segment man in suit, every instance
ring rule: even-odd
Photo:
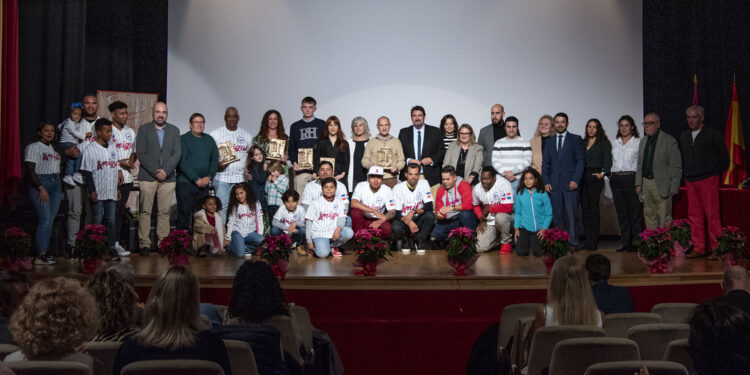
[[[140,192],[139,197],[140,208],[139,223],[139,239],[141,251],[141,255],[147,255],[152,245],[150,237],[151,221],[151,215],[154,201],[156,197],[158,208],[157,235],[159,242],[169,234],[170,228],[170,206],[174,196],[176,184],[176,169],[181,158],[181,141],[179,129],[174,125],[167,123],[168,109],[166,104],[158,101],[153,108],[153,121],[143,125],[139,128],[136,138],[136,152],[141,164],[138,175]]]
[[[578,247],[578,239],[575,229],[575,220],[578,202],[578,187],[583,174],[584,164],[584,150],[581,136],[567,132],[568,122],[567,114],[560,112],[554,116],[554,125],[556,133],[545,140],[546,144],[543,157],[543,180],[545,184],[545,190],[549,193],[553,212],[553,222],[555,227],[563,229],[567,225],[571,241],[574,246]]]
[[[421,173],[431,186],[439,184],[441,180],[440,172],[445,152],[442,135],[438,128],[424,123],[425,115],[425,111],[422,106],[416,105],[411,110],[411,114],[412,126],[407,127],[400,130],[398,138],[401,143],[407,165],[411,163],[415,163],[421,166]],[[403,181],[405,174],[405,168],[401,172],[400,177]]]
[[[735,265],[725,271],[724,278],[722,282],[722,286],[724,293],[722,300],[727,303],[735,306],[750,314],[750,278],[748,275],[748,271],[742,266]]]
[[[680,181],[682,174],[682,163],[677,141],[669,134],[660,130],[660,117],[655,113],[648,113],[644,118],[644,139],[640,142],[635,185],[636,193],[643,196],[643,207],[645,223],[648,229],[655,229],[670,224],[672,220],[672,196],[679,193]]]
[[[504,107],[500,104],[494,104],[491,108],[491,123],[480,130],[478,142],[484,147],[484,153],[483,166],[492,166],[492,156],[494,143],[498,140],[506,137],[506,132],[504,120]]]
[[[607,282],[611,272],[611,265],[609,260],[606,256],[599,254],[592,254],[587,257],[585,265],[596,303],[599,310],[605,314],[635,312],[635,309],[632,297],[627,289],[623,287],[613,286]]]

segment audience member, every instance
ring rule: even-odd
[[[459,127],[457,140],[448,145],[443,162],[443,166],[453,166],[456,170],[457,175],[461,177],[472,186],[478,184],[483,163],[483,146],[477,143],[472,127],[468,124],[464,124]]]
[[[298,255],[306,255],[307,251],[305,250],[306,240],[305,217],[305,209],[299,203],[299,193],[290,189],[285,192],[282,196],[283,204],[276,213],[272,219],[272,226],[270,230],[270,234],[275,236],[283,234],[289,235],[297,248]]]
[[[405,166],[405,160],[401,142],[390,134],[391,123],[388,117],[382,116],[377,119],[378,134],[367,142],[362,158],[357,160],[361,160],[361,166],[365,168],[365,173],[371,167],[377,165],[384,169],[383,183],[391,189],[398,183],[398,177],[399,171]]]
[[[278,280],[267,263],[261,262],[245,261],[238,270],[233,281],[233,289],[227,312],[227,317],[230,321],[234,320],[238,323],[267,323],[272,316],[279,315],[289,315],[287,310],[286,301]]]
[[[356,116],[351,123],[352,137],[348,140],[350,156],[349,170],[347,173],[347,186],[352,193],[354,188],[358,183],[366,180],[366,175],[368,168],[362,165],[366,150],[366,146],[371,136],[367,120],[361,116]]]
[[[608,284],[608,280],[611,272],[611,267],[609,259],[605,256],[601,254],[591,254],[586,258],[585,266],[598,309],[606,315],[616,313],[625,313],[636,312],[632,298],[627,288],[615,286]]]
[[[11,317],[28,293],[31,286],[31,281],[25,274],[15,271],[0,271],[0,344],[8,344],[15,345],[15,343],[9,329],[9,322]]]
[[[189,269],[181,266],[172,266],[162,274],[151,289],[144,311],[145,325],[140,332],[124,340],[115,357],[113,374],[119,374],[126,365],[133,362],[147,360],[192,359],[216,362],[221,366],[225,374],[231,375],[231,369],[223,339],[208,331],[209,325],[201,319],[199,311],[199,288],[197,279]]]
[[[506,137],[497,140],[493,146],[492,157],[492,165],[499,174],[510,182],[514,191],[519,185],[521,173],[532,164],[532,150],[529,142],[521,137],[518,125],[519,123],[517,117],[511,116],[505,120]]]
[[[433,209],[433,200],[428,182],[420,177],[420,166],[415,163],[407,165],[406,180],[396,185],[393,190],[396,213],[392,228],[393,237],[399,239],[406,238],[410,243],[409,249],[413,248],[420,252],[427,248],[430,234],[434,226],[435,220]]]
[[[750,355],[748,351],[750,344],[750,316],[737,307],[721,301],[719,298],[713,298],[699,305],[695,308],[689,321],[690,327],[688,349],[696,375],[744,375],[750,373]]]
[[[541,242],[545,232],[549,227],[553,217],[550,199],[548,193],[544,189],[544,184],[538,171],[534,167],[525,169],[522,175],[522,183],[517,190],[514,205],[514,227],[515,229],[514,238],[516,242],[516,253],[520,256],[527,256],[530,252],[537,257],[542,255]]]
[[[333,177],[340,182],[346,187],[349,179],[345,177],[349,170],[350,158],[350,153],[348,147],[348,143],[341,128],[339,119],[335,116],[329,116],[325,123],[326,124],[318,141],[313,148],[313,157],[314,165],[317,170],[321,160],[328,160],[333,164],[334,170]]]
[[[250,134],[244,130],[238,127],[240,117],[237,108],[231,106],[226,108],[224,116],[225,126],[213,130],[210,134],[218,146],[229,143],[234,150],[235,161],[227,161],[223,162],[219,159],[218,170],[212,181],[216,196],[223,204],[221,211],[221,216],[226,218],[227,206],[224,204],[229,201],[230,195],[230,191],[234,184],[245,182],[245,176],[244,172],[249,151],[252,144]]]
[[[368,172],[368,181],[359,183],[355,189],[351,199],[351,210],[352,228],[355,233],[359,230],[373,228],[381,231],[380,236],[384,239],[390,238],[391,232],[391,223],[395,215],[395,209],[394,196],[392,190],[387,186],[383,185],[383,168],[376,166],[371,166]]]
[[[506,136],[505,124],[503,119],[505,114],[503,105],[499,104],[494,104],[491,108],[491,124],[488,125],[482,128],[479,133],[479,142],[483,147],[484,151],[483,160],[483,166],[492,166],[492,158],[493,148],[496,141],[501,139]]]
[[[532,162],[531,166],[538,171],[542,175],[543,156],[545,145],[545,139],[552,135],[554,132],[552,124],[553,124],[553,120],[552,116],[544,114],[539,120],[536,131],[530,141],[530,146],[532,150]]]
[[[442,117],[440,124],[440,128],[444,145],[446,150],[450,144],[458,140],[457,131],[458,123],[455,117],[451,114],[447,114]]]
[[[117,153],[117,157],[119,164],[118,169],[123,178],[118,188],[118,196],[116,204],[114,230],[115,237],[113,240],[115,249],[120,256],[127,256],[131,254],[120,244],[121,228],[123,220],[129,213],[126,206],[130,197],[130,193],[133,188],[133,178],[132,173],[135,168],[136,156],[134,144],[136,136],[134,130],[128,126],[128,105],[121,101],[115,101],[108,106],[112,120],[112,133],[111,142],[114,143]]]
[[[445,148],[441,136],[440,130],[434,126],[426,125],[424,121],[426,114],[422,106],[417,105],[411,108],[411,113],[412,125],[400,130],[398,138],[401,144],[404,153],[406,164],[415,163],[421,166],[421,173],[431,186],[436,185],[440,183],[440,172],[445,152]],[[401,178],[404,179],[405,169],[401,173]]]
[[[436,223],[431,233],[431,237],[433,241],[433,249],[443,249],[442,243],[447,240],[451,231],[458,227],[467,227],[473,231],[477,228],[478,218],[482,213],[479,207],[474,207],[471,187],[467,182],[456,176],[456,169],[451,166],[447,166],[442,169],[441,174],[442,183],[437,192],[436,197]]]
[[[88,341],[116,341],[120,342],[138,332],[137,323],[137,307],[138,297],[133,286],[129,283],[123,280],[123,276],[117,270],[107,269],[96,273],[87,283],[87,289],[94,297],[99,315],[99,328],[94,337]]]
[[[750,277],[748,276],[748,272],[743,266],[735,265],[726,270],[724,274],[724,278],[722,282],[722,287],[724,294],[722,301],[735,306],[739,308],[749,315],[750,315]]]
[[[273,160],[268,165],[268,171],[269,175],[265,184],[265,192],[267,204],[267,214],[269,219],[272,219],[281,205],[283,204],[282,195],[289,190],[289,180],[284,172],[284,168],[281,162],[277,160]]]
[[[513,197],[514,193],[510,182],[503,178],[498,179],[494,167],[488,166],[482,168],[481,183],[474,187],[472,193],[474,206],[480,207],[481,213],[477,227],[477,251],[486,252],[500,244],[500,254],[511,254],[513,219],[512,213],[514,202]]]
[[[181,157],[179,167],[179,174],[176,187],[178,208],[178,218],[176,228],[187,230],[195,227],[192,220],[195,207],[197,202],[202,202],[204,198],[210,194],[211,181],[215,176],[218,170],[218,150],[215,140],[209,134],[204,133],[205,125],[205,117],[199,113],[194,113],[190,116],[189,123],[190,130],[181,136]]]
[[[638,239],[643,227],[642,218],[642,204],[635,190],[635,179],[638,166],[638,153],[640,145],[640,136],[633,119],[628,115],[623,115],[618,121],[618,133],[612,147],[612,173],[610,179],[611,188],[619,225],[621,246],[617,251],[635,251],[634,241]]]
[[[234,185],[231,189],[227,212],[227,229],[224,242],[224,247],[228,247],[228,251],[237,257],[250,256],[254,254],[255,250],[262,242],[264,238],[263,210],[260,202],[258,201],[248,183],[245,182]]]
[[[308,254],[314,254],[320,258],[324,258],[331,254],[335,257],[340,257],[344,255],[339,248],[341,246],[352,238],[354,234],[351,228],[346,226],[347,199],[337,197],[337,181],[331,177],[327,177],[320,182],[322,192],[322,196],[313,201],[306,210],[305,220]],[[327,163],[323,162],[321,167]]]
[[[592,119],[587,122],[586,129],[586,134],[583,141],[585,148],[585,161],[581,187],[581,197],[582,215],[584,227],[585,242],[580,249],[587,250],[597,250],[600,230],[600,216],[599,203],[604,184],[604,177],[609,176],[612,166],[612,147],[599,120]]]
[[[223,246],[223,240],[225,237],[224,226],[224,222],[219,211],[221,204],[215,196],[205,196],[202,202],[202,209],[194,213],[193,218],[193,245],[199,257],[208,253],[215,255],[221,255],[224,253]]]
[[[308,182],[304,189],[304,193],[302,196],[301,201],[305,211],[309,210],[309,206],[314,202],[323,196],[321,185],[321,181],[327,178],[333,178],[333,165],[328,161],[322,161],[319,166],[317,175],[317,179]],[[338,200],[348,206],[349,202],[348,192],[344,184],[334,179],[336,187],[335,194]]]
[[[313,159],[308,160],[311,166],[307,167],[304,164],[300,166],[298,158],[300,151],[304,151],[305,155],[312,157],[313,148],[323,132],[326,123],[321,119],[316,118],[314,114],[317,108],[317,103],[315,99],[309,96],[302,99],[300,108],[303,116],[302,119],[292,124],[290,129],[289,150],[289,158],[293,165],[293,169],[295,174],[294,181],[294,187],[304,200],[304,190],[306,186],[313,178]]]

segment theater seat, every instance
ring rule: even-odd
[[[534,317],[537,307],[540,305],[536,303],[525,303],[521,304],[512,304],[504,307],[500,316],[498,338],[498,349],[501,347],[507,347],[508,341],[513,335],[519,319],[526,317]]]
[[[121,344],[121,342],[86,342],[85,345],[88,351],[88,354],[102,362],[104,371],[104,375],[108,375],[112,374],[115,358]]]
[[[224,373],[220,365],[214,362],[201,360],[152,360],[148,361],[139,361],[128,364],[122,370],[121,375],[223,375]]]
[[[6,363],[13,371],[17,375],[92,375],[92,369],[82,363],[66,361],[23,361],[21,362],[14,362]]]
[[[692,373],[694,369],[692,361],[688,351],[688,339],[679,339],[673,341],[668,345],[664,356],[664,360],[679,363],[686,367],[689,373]]]
[[[606,315],[604,323],[604,329],[608,337],[627,337],[627,333],[628,329],[637,325],[646,324],[663,323],[660,315],[653,313],[616,313]]]
[[[648,370],[650,375],[688,375],[687,369],[680,364],[674,362],[660,361],[622,361],[620,362],[609,362],[596,364],[589,367],[584,374],[587,375],[632,375],[639,372],[640,368],[645,366]]]
[[[591,365],[603,362],[625,361],[634,360],[640,360],[637,344],[631,340],[617,337],[594,337],[590,338],[577,338],[564,340],[557,343],[553,351],[549,369],[549,375],[558,375],[581,374]]]
[[[226,348],[229,359],[232,372],[232,375],[257,375],[259,374],[254,354],[249,344],[248,343],[236,340],[223,340]]]
[[[658,314],[662,317],[662,323],[687,323],[690,315],[697,304],[693,303],[661,303],[653,306],[650,312]]]
[[[589,337],[604,337],[605,333],[603,329],[593,326],[555,326],[553,327],[544,327],[537,330],[534,334],[531,344],[528,361],[528,375],[540,375],[549,365],[555,345],[559,342],[567,339]]]
[[[0,361],[4,359],[7,355],[16,351],[18,351],[21,349],[17,346],[8,344],[0,344]]]
[[[690,329],[688,324],[680,323],[660,323],[656,324],[647,324],[631,327],[628,331],[627,337],[638,344],[639,349],[642,360],[662,360],[668,346],[672,341],[685,338],[688,338]]]

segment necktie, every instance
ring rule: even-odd
[[[563,137],[562,135],[559,135],[558,140],[557,146],[557,150],[558,152],[560,151],[562,147],[562,143]]]
[[[418,142],[417,159],[420,160],[421,160],[422,143],[421,132],[422,131],[418,131]]]

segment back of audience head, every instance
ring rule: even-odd
[[[34,359],[42,356],[71,353],[95,334],[99,322],[97,310],[93,296],[75,280],[63,277],[41,280],[33,286],[26,297],[11,318],[9,328],[17,344],[28,359]]]
[[[237,318],[243,321],[256,323],[265,321],[275,315],[287,315],[286,301],[279,283],[269,265],[264,262],[245,261],[235,275],[232,294],[227,314],[228,318]]]
[[[9,318],[21,303],[24,298],[28,293],[31,286],[31,281],[25,274],[15,271],[9,270],[0,272],[0,316],[3,317]]]
[[[697,374],[706,374],[737,375],[750,373],[750,324],[750,316],[737,307],[723,302],[715,297],[697,306],[693,312],[689,322],[690,328],[688,350]]]
[[[201,319],[199,309],[199,285],[196,277],[189,269],[181,266],[171,266],[157,280],[152,288],[144,308],[144,327],[135,337],[140,343],[150,346],[175,350],[194,346],[196,334],[210,327]]]
[[[601,254],[592,254],[587,257],[585,264],[585,267],[588,274],[588,277],[591,282],[591,284],[595,284],[601,281],[607,281],[611,273],[611,265],[609,259],[605,256]]]
[[[554,263],[549,281],[547,303],[552,306],[556,320],[561,325],[596,325],[598,311],[583,262],[575,256],[568,255],[560,258]]]
[[[87,288],[95,298],[100,318],[99,332],[105,334],[115,333],[123,329],[135,326],[137,318],[136,311],[136,306],[138,298],[133,286],[116,270],[110,268],[94,275],[87,283]]]
[[[131,284],[131,286],[135,286],[135,271],[133,267],[130,263],[117,263],[107,268],[107,271],[112,271],[118,273],[122,281]]]
[[[725,294],[731,291],[736,290],[743,290],[750,293],[750,278],[747,271],[743,266],[735,265],[726,270],[724,274],[724,278],[722,282],[722,287]]]

